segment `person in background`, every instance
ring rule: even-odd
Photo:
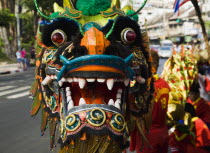
[[[188,50],[192,50],[192,45],[188,42],[186,45],[186,49]]]
[[[16,53],[16,57],[18,65],[19,70],[21,67],[22,69],[21,62],[22,64],[21,59],[21,54],[19,50],[17,50]]]
[[[181,52],[181,46],[179,44],[175,44],[174,49],[177,53]]]
[[[208,102],[210,102],[210,80],[208,76],[203,75],[199,73],[198,74],[198,81],[200,88],[199,87],[200,97],[201,97],[207,101]]]
[[[182,123],[181,123],[182,121],[180,120],[180,124],[178,121],[173,127],[173,132],[171,129],[171,132],[169,136],[169,144],[171,152],[172,153],[198,153],[198,151],[194,144],[195,142],[195,134],[192,132],[190,130],[188,126]]]
[[[187,103],[189,103],[193,105],[195,109],[197,117],[198,117],[202,120],[203,120],[210,130],[210,113],[209,115],[210,110],[210,106],[208,102],[201,97],[200,98],[199,84],[197,78],[196,78],[193,83],[190,89],[190,91],[188,95]]]
[[[21,51],[21,58],[23,66],[23,69],[26,70],[27,70],[27,65],[26,52],[25,48],[22,48]]]
[[[167,110],[169,96],[170,88],[167,82],[161,78],[156,74],[159,64],[159,57],[157,52],[153,51],[151,51],[151,55],[153,60],[152,62],[152,66],[155,74],[154,77],[154,86],[155,90],[154,97],[155,98],[154,103],[152,114],[152,123],[151,128],[148,134],[146,134],[146,137],[149,142],[150,145],[145,144],[145,145],[142,149],[141,147],[142,145],[141,138],[140,134],[136,133],[135,135],[131,136],[131,142],[130,151],[134,151],[135,148],[136,152],[137,153],[167,153],[168,151],[168,144],[169,138],[168,133],[168,129],[166,124]],[[136,142],[132,142],[133,139]]]
[[[191,114],[192,119],[191,120],[190,132],[191,130],[195,135],[195,139],[194,146],[195,146],[198,153],[209,153],[210,151],[210,131],[207,126],[203,121],[203,120],[198,117],[197,116],[196,111],[193,105],[189,103],[186,103],[185,107],[185,111]]]
[[[33,46],[32,46],[30,50],[30,53],[31,63],[35,64],[35,50]]]

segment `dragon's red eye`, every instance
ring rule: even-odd
[[[134,30],[130,28],[128,28],[124,29],[121,33],[121,38],[124,43],[129,44],[135,41],[136,39],[136,34]]]
[[[65,33],[61,30],[56,30],[52,33],[51,38],[52,42],[57,46],[59,46],[65,42],[66,41],[66,37]]]

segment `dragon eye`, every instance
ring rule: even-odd
[[[65,42],[66,42],[66,38],[67,38],[65,34],[62,30],[57,29],[57,30],[54,31],[51,35],[51,39],[53,43],[57,46],[59,46]]]
[[[135,41],[136,37],[136,34],[134,30],[130,28],[128,28],[124,29],[121,33],[121,37],[122,41],[126,44],[129,44]]]

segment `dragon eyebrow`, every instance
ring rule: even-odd
[[[106,34],[105,38],[108,38],[111,34],[112,33],[115,26],[116,22],[119,17],[116,17],[114,20],[114,21],[111,28],[107,34]]]

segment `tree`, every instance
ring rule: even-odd
[[[34,3],[34,0],[22,0],[21,3],[24,8],[26,8],[26,12],[25,15],[24,16],[28,16],[29,18],[30,14],[31,12],[33,17],[33,31],[30,33],[33,33],[35,37],[35,35],[37,30],[38,24],[38,22],[39,18],[40,18]],[[38,5],[44,14],[49,15],[53,12],[53,6],[54,2],[56,2],[60,3],[63,1],[61,0],[51,0],[45,1],[41,0],[37,0]],[[25,21],[28,22],[30,21],[26,21],[27,19],[28,18],[24,18]],[[29,14],[26,15],[26,13],[27,13]],[[22,17],[23,19],[23,15]],[[29,26],[28,24],[27,26]]]
[[[4,9],[0,10],[0,27],[4,27],[8,28],[11,23],[14,23],[15,19],[15,15],[11,13],[10,13],[9,9]]]
[[[1,48],[6,55],[6,56],[10,58],[14,58],[15,57],[16,45],[17,47],[16,38],[16,27],[14,18],[15,10],[15,0],[0,0],[0,6],[1,14],[0,18],[2,19],[1,21],[0,32],[0,36],[2,43],[3,44]],[[1,18],[2,17],[4,18]]]
[[[39,16],[34,4],[34,0],[0,0],[0,10],[0,37],[2,44],[1,48],[8,58],[15,58],[15,53],[17,49],[17,26],[15,20],[13,20],[14,15],[16,10],[17,1],[19,1],[21,5],[19,7],[21,11],[19,12],[20,14],[21,19],[23,23],[21,26],[23,30],[21,33],[22,34],[21,39],[22,39],[24,43],[30,43],[30,46],[32,41],[34,41],[34,37],[37,29]],[[37,2],[40,8],[43,12],[45,14],[49,15],[53,10],[53,3],[59,1],[61,4],[62,0],[46,0],[48,1],[41,0],[37,0]]]
[[[202,29],[203,37],[204,35],[204,40],[205,42],[208,55],[208,59],[209,61],[208,62],[210,63],[210,49],[208,37],[205,26],[204,21],[203,21],[201,12],[199,7],[198,2],[197,0],[191,0],[192,3],[195,9],[200,23]]]

